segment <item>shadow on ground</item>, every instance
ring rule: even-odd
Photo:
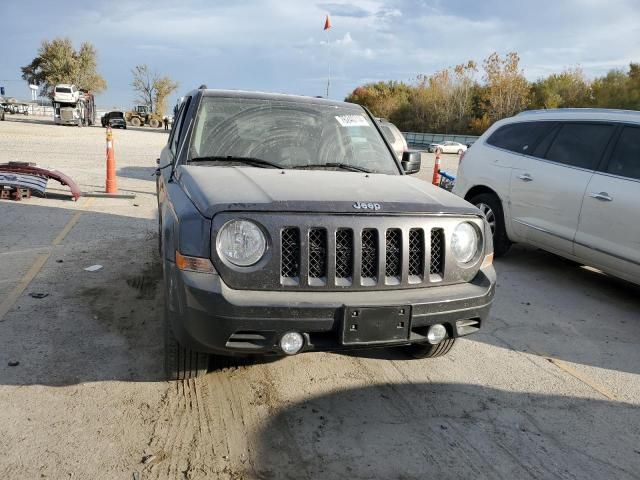
[[[626,479],[637,478],[637,466],[640,461],[640,427],[637,421],[640,409],[629,404],[561,396],[519,393],[465,384],[420,383],[416,384],[386,384],[339,391],[283,406],[268,421],[256,439],[255,462],[238,472],[252,478],[313,479],[365,479],[374,478],[397,479],[450,479],[607,478]],[[611,443],[605,447],[599,442],[610,437]]]

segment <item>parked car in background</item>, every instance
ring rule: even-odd
[[[526,112],[494,124],[466,154],[460,165],[453,192],[474,204],[483,211],[492,229],[496,255],[506,254],[512,241],[526,243],[596,268],[640,285],[640,112],[593,109],[558,109]]]
[[[447,354],[458,337],[479,331],[488,317],[495,290],[491,233],[486,220],[475,207],[446,191],[410,176],[419,171],[421,153],[405,151],[400,159],[393,154],[370,114],[358,105],[315,98],[250,92],[209,90],[204,87],[185,95],[157,168],[160,253],[164,277],[166,369],[170,379],[192,378],[206,372],[209,359],[220,362],[233,355],[291,355],[303,352],[394,346],[406,348],[413,357],[426,358]]]
[[[433,143],[429,144],[428,151],[431,152],[435,152],[437,148],[443,153],[449,153],[460,154],[464,153],[467,149],[467,145],[457,142],[450,141],[441,142]]]
[[[403,152],[408,150],[408,144],[402,132],[392,123],[382,118],[377,118],[381,130],[385,138],[391,145],[397,157],[402,159]]]
[[[60,103],[75,103],[79,101],[80,95],[80,91],[75,85],[67,84],[57,84],[54,89],[54,97],[53,101]]]
[[[105,127],[109,126],[113,128],[120,128],[125,129],[127,128],[125,119],[123,111],[111,111],[104,114],[101,118],[102,126]]]

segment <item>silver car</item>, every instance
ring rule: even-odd
[[[640,128],[640,112],[597,109],[559,109],[526,112],[494,124],[465,155],[461,162],[453,192],[474,204],[483,211],[492,228],[496,255],[505,254],[512,242],[526,243],[593,267],[640,285]]]

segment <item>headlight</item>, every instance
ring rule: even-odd
[[[245,220],[233,220],[226,223],[217,234],[217,251],[219,256],[227,260],[235,265],[244,267],[253,265],[259,261],[263,256],[266,250],[266,241],[261,229],[255,223]]]
[[[479,245],[479,239],[477,229],[466,221],[458,225],[454,230],[451,242],[451,250],[455,259],[462,264],[467,263],[474,259],[477,253]]]

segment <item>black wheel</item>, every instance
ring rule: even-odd
[[[208,371],[209,355],[205,353],[196,352],[180,344],[175,337],[171,328],[168,316],[169,312],[165,301],[165,372],[168,380],[185,380],[205,375]]]
[[[493,235],[494,253],[497,258],[507,253],[510,248],[512,243],[509,239],[506,232],[504,219],[504,215],[501,203],[499,199],[496,195],[489,193],[482,193],[468,200],[481,210],[490,226]]]
[[[409,355],[414,358],[418,359],[439,357],[448,353],[452,348],[455,342],[455,338],[446,338],[439,343],[434,345],[426,343],[424,344],[416,344],[406,347]]]

